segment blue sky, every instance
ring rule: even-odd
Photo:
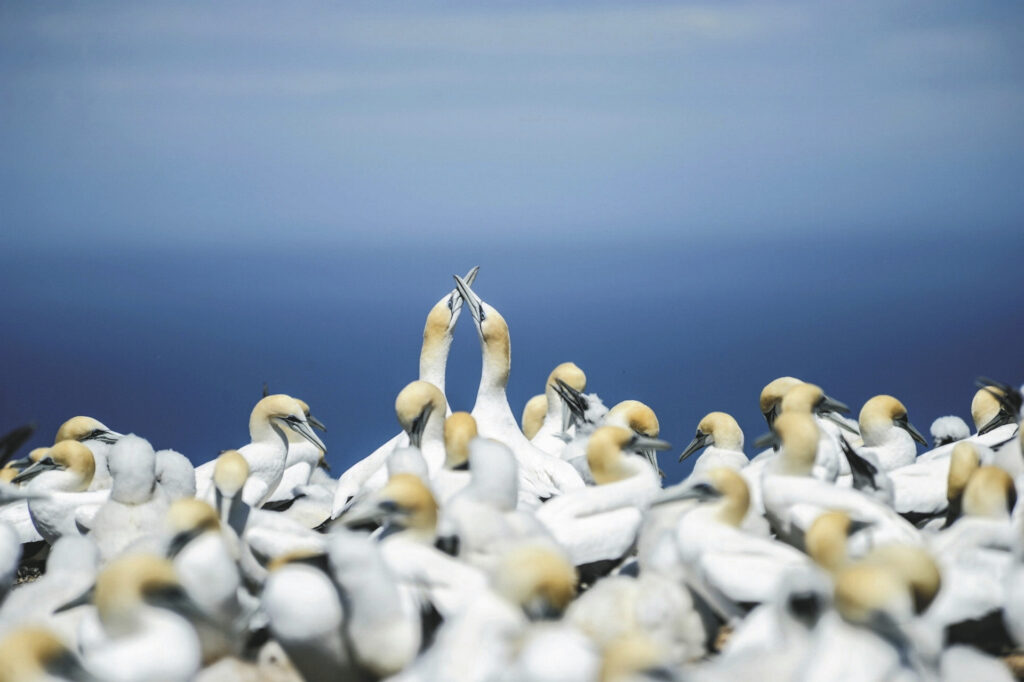
[[[984,373],[1019,384],[1021,377],[1024,136],[1024,11],[1012,3],[877,2],[559,3],[0,3],[0,313],[8,321],[0,345],[0,410],[6,422],[38,421],[42,443],[68,415],[85,412],[202,460],[245,439],[246,416],[263,383],[305,397],[332,430],[327,438],[335,464],[345,464],[394,433],[393,397],[414,375],[423,315],[451,285],[450,274],[480,263],[479,292],[506,314],[513,331],[513,406],[539,391],[551,366],[574,358],[592,375],[592,388],[612,402],[632,396],[653,404],[678,452],[705,411],[731,410],[752,440],[764,427],[755,405],[760,386],[782,373],[812,380],[855,407],[877,392],[902,397],[920,429],[948,411],[967,416],[973,376]],[[479,359],[468,324],[455,341],[450,395],[456,408],[471,406]]]

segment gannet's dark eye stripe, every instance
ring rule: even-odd
[[[480,306],[479,309],[479,317],[481,323],[485,320],[485,312],[482,306]]]
[[[454,305],[454,296],[449,296],[447,300],[447,306],[449,310],[449,311],[453,311]]]

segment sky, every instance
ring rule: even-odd
[[[329,428],[330,457],[340,468],[394,433],[393,396],[414,374],[423,318],[457,273],[480,263],[479,292],[508,317],[513,335],[512,401],[516,412],[558,362],[576,358],[608,402],[635,396],[651,403],[680,451],[702,415],[713,408],[734,411],[751,441],[761,432],[755,394],[774,376],[795,373],[855,407],[880,391],[903,397],[919,429],[947,411],[967,416],[973,377],[984,373],[1020,384],[1024,297],[1021,179],[1024,171],[1024,11],[1013,3],[877,2],[561,3],[0,3],[0,312],[5,320],[0,368],[0,427],[35,419],[43,442],[66,417],[84,412],[201,460],[244,440],[247,415],[264,381],[307,399]],[[472,329],[465,324],[453,350],[451,397],[456,407],[470,407],[479,360]]]

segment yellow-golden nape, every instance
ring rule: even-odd
[[[233,499],[241,492],[249,475],[249,464],[237,450],[230,449],[222,452],[216,460],[214,465],[213,480],[216,488],[224,498]]]
[[[25,482],[48,470],[60,470],[71,474],[70,481],[70,487],[64,489],[68,492],[78,492],[86,490],[92,482],[96,467],[94,456],[87,446],[76,440],[65,440],[57,443],[49,449],[43,457],[25,469],[11,480],[15,483]]]
[[[774,421],[773,428],[781,444],[780,454],[776,461],[779,473],[798,475],[810,474],[816,457],[820,432],[817,425],[810,415],[796,412],[780,414]]]
[[[977,432],[980,436],[1006,424],[1015,423],[1018,419],[1019,402],[1015,402],[1013,397],[1008,396],[1010,391],[1016,393],[1015,389],[988,384],[982,386],[974,395],[971,406],[971,415]]]
[[[456,286],[465,303],[469,308],[478,332],[482,344],[488,351],[482,373],[490,385],[506,386],[510,369],[510,337],[507,323],[501,314],[492,306],[483,301],[469,286],[466,281],[455,275]]]
[[[994,466],[981,466],[973,472],[963,493],[962,510],[965,516],[1009,519],[1017,500],[1017,494],[1013,479],[1005,470]]]
[[[450,469],[460,469],[468,466],[469,444],[478,434],[476,421],[468,412],[455,412],[445,420],[444,431],[446,454],[445,468]]]
[[[621,420],[621,424],[642,435],[650,437],[657,437],[660,433],[660,423],[653,409],[639,400],[626,400],[618,403],[609,410],[606,421],[610,420],[614,421]]]
[[[392,476],[387,483],[374,498],[382,515],[397,525],[423,535],[432,536],[436,530],[438,511],[437,503],[429,487],[416,474],[400,473]]]
[[[546,384],[546,391],[553,391],[552,386],[560,381],[568,385],[578,392],[582,392],[586,389],[587,381],[586,373],[573,362],[564,362],[555,367],[549,375]]]
[[[317,447],[322,451],[326,451],[326,446],[314,432],[305,416],[309,408],[294,398],[284,394],[274,394],[262,398],[254,407],[251,413],[249,422],[250,434],[254,441],[263,439],[264,435],[269,435],[272,429],[284,428],[297,434]]]
[[[922,547],[902,544],[889,544],[877,547],[870,551],[861,561],[866,563],[884,567],[899,576],[909,587],[915,613],[919,614],[926,610],[937,595],[941,586],[941,574],[938,564],[933,556]]]
[[[698,424],[694,438],[679,457],[680,463],[695,453],[706,447],[713,445],[726,450],[742,452],[744,443],[743,433],[735,419],[727,413],[717,411],[709,413],[702,418]]]
[[[805,533],[804,544],[807,553],[816,563],[827,571],[834,572],[846,564],[848,559],[847,548],[847,539],[863,525],[854,523],[848,514],[842,511],[826,511],[817,517]]]
[[[781,410],[781,402],[788,391],[794,387],[803,383],[802,381],[793,377],[785,376],[776,379],[767,384],[761,391],[759,401],[760,410],[770,427]]]
[[[6,484],[10,484],[12,481],[20,472],[8,463],[0,471],[0,482]]]
[[[523,409],[521,420],[521,428],[526,438],[531,440],[538,433],[543,423],[548,407],[548,402],[546,394],[538,394],[528,400]]]
[[[167,524],[172,533],[177,533],[196,530],[217,530],[220,526],[220,522],[215,509],[209,504],[204,501],[194,498],[181,498],[171,503],[166,516]]]
[[[493,585],[496,592],[511,603],[520,607],[533,619],[558,618],[576,595],[577,579],[576,570],[566,556],[558,549],[552,545],[534,542],[526,542],[512,547],[504,552],[492,577]]]
[[[411,444],[419,448],[424,431],[431,420],[431,415],[435,415],[434,419],[442,419],[446,411],[446,403],[444,395],[436,386],[429,382],[416,380],[410,383],[401,390],[396,398],[395,407],[396,416],[402,428],[409,436]]]
[[[676,679],[669,666],[671,661],[671,652],[662,644],[640,632],[631,632],[617,638],[603,648],[599,682],[623,682],[640,679]]]
[[[717,467],[707,472],[706,476],[711,484],[722,498],[717,502],[718,508],[716,519],[721,523],[735,527],[740,527],[749,510],[750,498],[749,487],[741,475],[732,469],[724,467]]]
[[[843,568],[835,575],[835,605],[842,616],[851,623],[867,626],[883,623],[887,626],[893,621],[898,622],[909,616],[914,610],[913,596],[908,581],[891,567],[884,563],[861,561]]]
[[[54,444],[66,440],[84,440],[95,439],[107,443],[112,443],[116,441],[116,436],[104,424],[93,418],[85,416],[76,416],[66,421],[59,427],[54,440]]]
[[[614,426],[603,426],[594,431],[587,444],[586,456],[589,467],[594,480],[598,485],[615,482],[630,477],[634,472],[628,465],[622,451],[634,437],[633,433],[625,428]]]
[[[971,442],[959,441],[954,446],[951,453],[949,470],[947,476],[947,498],[948,504],[945,524],[945,528],[953,523],[961,514],[963,493],[972,475],[980,466],[980,457],[976,448]]]
[[[51,629],[37,625],[28,625],[8,631],[0,641],[0,682],[23,682],[37,680],[66,679],[92,679],[82,668],[75,655],[56,635]]]
[[[874,396],[865,403],[860,412],[858,421],[865,445],[873,446],[882,444],[890,428],[894,426],[907,431],[914,440],[923,445],[928,445],[927,439],[909,421],[906,407],[895,397],[883,394]]]
[[[99,618],[110,635],[114,637],[125,635],[136,629],[135,615],[142,604],[156,602],[155,605],[167,605],[165,600],[169,597],[178,597],[185,600],[174,565],[167,559],[154,555],[140,553],[124,555],[113,560],[98,576],[95,587],[94,600]]]

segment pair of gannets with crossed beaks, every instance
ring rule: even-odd
[[[431,383],[444,393],[446,368],[454,331],[462,309],[464,301],[457,289],[453,289],[436,303],[428,313],[424,327],[419,362],[419,380]],[[385,463],[388,457],[396,448],[409,445],[408,433],[404,429],[344,472],[338,481],[332,515],[336,517],[372,478],[374,488],[380,488],[386,481]],[[478,266],[473,268],[466,274],[465,281],[472,284],[479,270]],[[446,405],[445,415],[451,412]]]
[[[501,314],[477,295],[462,278],[455,276],[457,287],[471,314],[480,338],[483,358],[481,376],[475,405],[471,412],[481,436],[498,440],[506,445],[513,451],[519,464],[519,486],[521,492],[534,497],[538,505],[542,499],[584,487],[583,480],[571,465],[540,450],[528,440],[520,429],[509,405],[506,393],[511,361],[509,328]]]
[[[282,394],[274,394],[261,399],[252,410],[249,421],[250,443],[237,450],[248,463],[249,474],[242,492],[242,500],[251,507],[258,507],[268,500],[281,481],[287,460],[288,440],[285,431],[291,430],[312,443],[322,451],[326,451],[326,447],[313,430],[307,418],[305,409],[295,398]],[[205,463],[195,469],[197,497],[214,503],[214,488],[212,478],[216,460]]]

